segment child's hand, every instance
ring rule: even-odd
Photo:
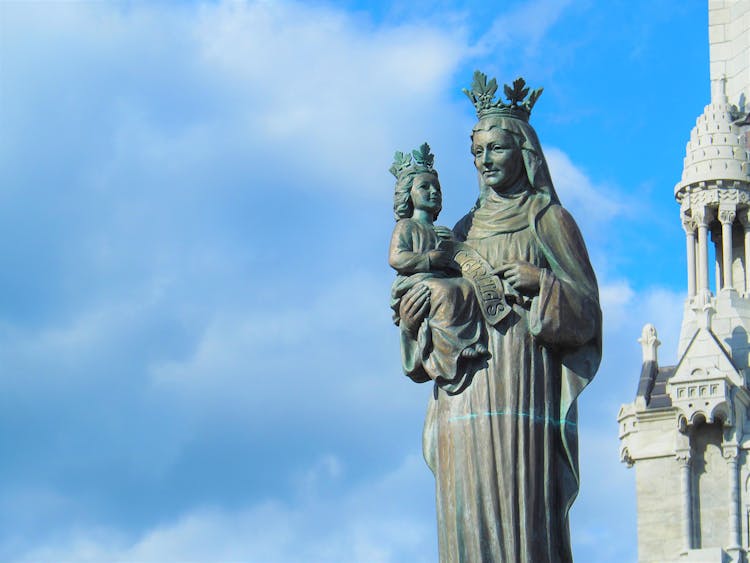
[[[432,228],[435,229],[435,233],[439,239],[444,240],[453,240],[453,231],[448,228],[441,225],[436,225]]]
[[[449,228],[444,226],[434,225],[434,230],[439,239],[444,240],[453,240],[454,236],[453,231]]]

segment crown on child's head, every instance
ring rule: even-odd
[[[494,96],[498,86],[495,77],[487,83],[487,76],[478,70],[474,72],[471,90],[463,89],[464,93],[468,96],[474,105],[479,119],[487,116],[494,115],[513,118],[528,122],[533,107],[542,92],[543,88],[532,90],[528,99],[524,100],[529,92],[524,79],[519,77],[513,83],[512,88],[504,84],[504,93],[510,104],[503,103],[500,99],[494,102]]]
[[[399,181],[404,175],[423,172],[436,173],[433,167],[434,159],[434,155],[430,151],[430,146],[425,142],[419,148],[414,150],[410,153],[403,153],[400,151],[396,151],[394,157],[394,161],[389,170]]]

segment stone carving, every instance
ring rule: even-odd
[[[732,461],[737,462],[739,455],[739,447],[736,445],[722,445],[722,457],[728,461]]]
[[[628,467],[632,467],[634,465],[634,461],[632,457],[628,448],[623,448],[621,451],[620,456],[620,460],[625,463]]]
[[[717,207],[720,203],[727,204],[742,205],[750,203],[750,196],[745,186],[729,185],[720,181],[717,182],[718,188],[707,188],[705,182],[700,186],[690,189],[690,191],[684,192],[679,200],[683,211],[692,208],[704,206],[710,206]]]
[[[683,228],[687,234],[694,234],[697,228],[697,222],[691,217],[683,214],[682,218],[682,222]]]
[[[675,459],[678,464],[682,467],[689,467],[692,463],[692,458],[690,450],[682,450],[675,453]]]
[[[451,231],[432,224],[439,210],[439,185],[436,172],[420,168],[419,160],[433,164],[427,147],[413,153],[414,160],[398,152],[392,170],[396,177],[396,226],[391,244],[390,264],[399,272],[391,295],[394,318],[401,330],[403,371],[416,382],[433,382],[423,436],[424,456],[436,479],[440,562],[489,562],[562,563],[572,561],[567,516],[578,490],[576,398],[596,373],[601,355],[601,317],[596,280],[579,229],[557,197],[539,141],[527,119],[542,89],[530,93],[522,78],[504,88],[508,104],[493,101],[498,84],[478,71],[468,95],[477,109],[478,121],[472,132],[472,151],[479,178],[479,196],[475,205]],[[422,184],[431,185],[432,206],[422,204]]]
[[[715,213],[715,209],[707,207],[696,207],[692,209],[692,218],[696,223],[698,227],[707,228],[710,224],[714,217]]]
[[[736,217],[736,209],[722,209],[720,206],[719,211],[719,219],[720,223],[725,224],[729,224],[733,223]]]

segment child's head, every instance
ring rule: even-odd
[[[396,220],[412,217],[415,208],[424,210],[432,214],[433,220],[437,219],[442,207],[442,194],[437,172],[433,167],[434,156],[430,152],[430,147],[425,143],[417,150],[413,151],[411,155],[397,152],[395,158],[394,163],[390,170],[396,178],[396,183],[394,195],[394,212]],[[412,154],[414,158],[412,163]]]
[[[412,217],[415,208],[431,212],[433,220],[436,220],[442,208],[442,194],[437,172],[433,171],[417,171],[404,175],[397,180],[394,195],[394,212],[397,220],[399,219]]]

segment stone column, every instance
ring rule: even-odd
[[[740,509],[740,488],[738,464],[738,457],[739,451],[737,446],[723,446],[723,457],[727,460],[728,478],[728,491],[729,511],[728,534],[728,549],[739,549],[741,540]]]
[[[732,208],[719,209],[719,219],[721,223],[722,255],[722,268],[723,278],[722,289],[729,290],[733,289],[732,274],[732,264],[733,260],[732,229],[734,220],[736,216],[736,210]]]
[[[683,545],[683,554],[692,549],[692,532],[693,528],[692,515],[691,469],[691,460],[690,451],[678,451],[676,454],[676,459],[680,467],[682,503],[682,523]]]
[[[693,211],[693,216],[697,224],[698,236],[698,274],[697,278],[698,284],[698,290],[710,294],[709,285],[708,256],[708,227],[710,220],[710,209],[703,207]]]
[[[696,230],[696,222],[691,218],[687,217],[683,217],[683,225],[686,235],[687,265],[688,297],[691,298],[695,296],[696,292],[696,238],[695,234]],[[750,232],[750,225],[746,231],[746,233]]]
[[[722,257],[721,234],[721,228],[720,224],[714,224],[709,230],[709,239],[712,244],[713,242],[714,250],[714,265],[715,289],[717,294],[723,286],[722,281],[722,263],[721,261]]]
[[[743,227],[744,233],[744,257],[745,289],[745,295],[750,294],[750,210],[745,210],[739,214],[739,219]]]

